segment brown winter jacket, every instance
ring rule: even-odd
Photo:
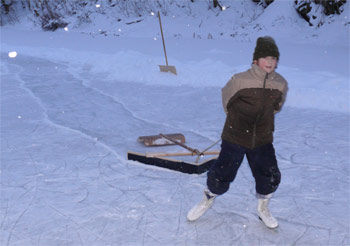
[[[274,113],[280,110],[285,99],[287,88],[287,81],[279,74],[274,71],[268,74],[257,65],[253,64],[251,68],[245,72],[235,74],[228,82],[222,90],[222,96],[224,109],[227,114],[227,116],[222,135],[222,139],[241,146],[252,149],[259,146],[273,142],[274,120]]]

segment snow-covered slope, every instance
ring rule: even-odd
[[[281,53],[278,71],[289,81],[289,93],[286,105],[303,108],[313,108],[349,112],[349,49],[348,36],[344,39],[345,33],[349,34],[349,30],[345,28],[341,30],[333,27],[342,25],[341,19],[318,29],[311,28],[297,16],[291,2],[281,1],[272,4],[251,23],[240,29],[240,38],[218,36],[214,35],[217,31],[216,27],[220,27],[224,22],[227,27],[225,33],[229,30],[231,16],[227,15],[229,9],[220,13],[218,17],[212,16],[205,21],[201,18],[188,17],[184,16],[175,18],[168,16],[163,17],[163,24],[169,63],[176,66],[179,76],[170,76],[166,74],[159,74],[158,65],[165,64],[159,25],[157,17],[152,16],[137,24],[112,26],[109,22],[104,22],[104,16],[100,15],[94,22],[78,29],[68,27],[66,31],[61,29],[55,32],[44,32],[40,30],[22,29],[6,26],[1,29],[2,39],[2,51],[7,52],[15,50],[20,54],[24,54],[53,59],[71,64],[78,70],[88,66],[91,71],[106,74],[111,79],[141,83],[148,85],[163,85],[165,80],[168,86],[188,85],[195,87],[222,87],[233,73],[249,68],[252,58],[256,37],[263,35],[269,35],[275,38]],[[263,27],[260,31],[256,31],[256,23]],[[202,38],[209,34],[213,34],[212,39]],[[202,7],[195,10],[200,13]],[[243,4],[236,1],[236,5]],[[121,36],[116,36],[116,31]]]

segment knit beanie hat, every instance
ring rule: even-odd
[[[263,37],[259,37],[257,40],[255,49],[253,57],[253,60],[258,60],[259,58],[263,58],[269,56],[276,57],[278,61],[280,56],[278,48],[273,38],[269,36],[265,36]]]

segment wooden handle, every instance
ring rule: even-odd
[[[202,153],[199,150],[195,149],[193,149],[189,147],[186,145],[174,140],[167,136],[161,133],[159,135],[164,138],[184,148],[192,152],[194,154],[199,155]]]
[[[183,152],[176,152],[174,153],[146,153],[146,157],[158,157],[175,156],[193,156],[197,155],[195,153]],[[200,155],[217,155],[221,152],[219,151],[206,151],[208,152],[204,152]]]
[[[158,15],[160,26],[161,33],[163,45],[164,52],[166,61],[166,65],[168,66],[168,63],[166,51],[164,38],[163,33],[161,21],[160,13],[158,10]]]

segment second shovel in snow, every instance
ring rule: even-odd
[[[162,72],[170,72],[176,75],[177,75],[176,69],[175,66],[169,66],[168,63],[166,50],[164,38],[162,26],[161,21],[161,19],[159,11],[158,10],[158,15],[160,26],[161,33],[163,45],[164,53],[165,55],[166,65],[159,65],[161,73]]]

